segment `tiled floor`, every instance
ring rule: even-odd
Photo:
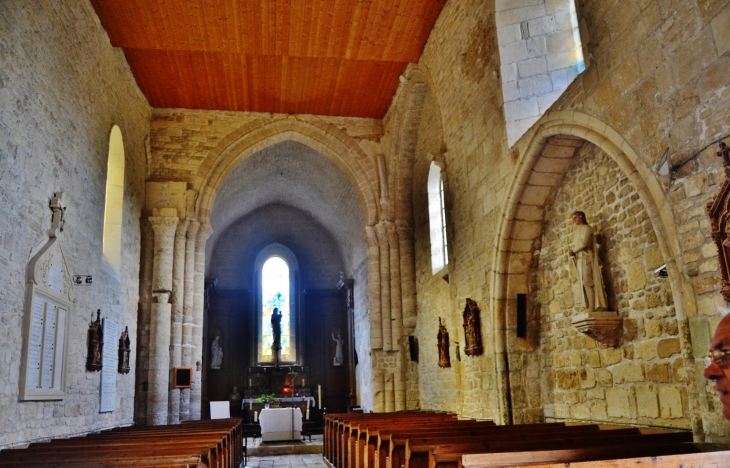
[[[329,466],[324,462],[322,454],[299,454],[295,455],[282,455],[259,457],[249,457],[245,466],[247,468],[326,468]]]

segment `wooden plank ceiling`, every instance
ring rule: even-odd
[[[399,83],[398,79],[409,62],[417,62],[432,28],[446,0],[91,0],[94,7],[114,46],[123,48],[138,84],[153,107],[226,110],[383,118]]]

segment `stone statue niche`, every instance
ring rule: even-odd
[[[617,312],[608,311],[606,295],[599,256],[599,246],[595,230],[587,222],[585,213],[581,211],[574,211],[571,216],[574,226],[568,252],[568,263],[576,307],[578,314],[573,318],[572,323],[577,330],[606,345],[613,347],[618,345],[622,321]]]
[[[439,367],[446,368],[451,367],[450,363],[449,346],[449,335],[447,330],[445,326],[442,322],[441,316],[439,319],[439,330],[437,335],[438,345],[438,353],[439,357],[438,364]]]
[[[725,175],[725,179],[715,199],[707,205],[707,211],[710,218],[712,232],[711,234],[717,248],[721,279],[721,294],[726,302],[730,302],[730,232],[728,232],[730,225],[728,222],[730,215],[730,148],[725,142],[721,142],[718,147],[717,156],[722,158]]]
[[[481,355],[483,351],[481,333],[480,310],[476,302],[469,298],[467,298],[465,308],[463,312],[463,326],[465,334],[465,340],[464,353],[469,356],[477,356]]]

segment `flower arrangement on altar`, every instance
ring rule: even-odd
[[[265,393],[255,399],[260,402],[263,403],[267,406],[271,404],[275,404],[278,403],[278,400],[275,393],[273,393],[267,394]]]

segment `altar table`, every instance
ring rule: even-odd
[[[301,439],[302,422],[302,414],[300,408],[271,408],[262,410],[259,416],[259,420],[261,428],[262,442],[285,440],[297,440]]]

